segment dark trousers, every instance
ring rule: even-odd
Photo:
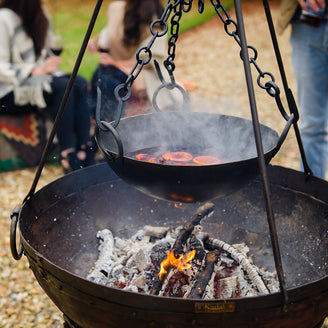
[[[114,91],[117,86],[125,82],[128,76],[116,67],[111,65],[107,66],[99,65],[95,71],[92,77],[91,84],[91,93],[93,112],[94,116],[97,102],[97,87],[99,87],[101,91],[101,105],[100,116],[101,120],[110,121],[116,120],[118,117],[118,102],[115,96]]]
[[[80,146],[85,145],[90,141],[90,112],[88,104],[88,91],[87,82],[82,76],[77,76],[62,117],[60,120],[57,132],[57,136],[60,148],[61,151],[70,148],[80,148]],[[46,108],[40,109],[35,106],[28,105],[24,106],[19,106],[14,103],[14,97],[13,93],[10,93],[0,100],[0,112],[8,114],[19,114],[34,111],[44,112],[53,122],[56,117],[69,80],[69,75],[65,75],[63,76],[54,76],[51,84],[52,92],[50,93],[44,92],[44,96],[47,106]]]

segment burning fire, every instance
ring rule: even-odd
[[[165,259],[161,262],[160,271],[158,275],[160,280],[167,274],[167,269],[172,268],[177,268],[178,271],[182,271],[191,267],[190,261],[195,257],[196,251],[197,250],[192,250],[186,255],[179,254],[179,258],[176,258],[173,251],[169,252],[167,258]]]

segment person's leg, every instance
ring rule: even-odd
[[[4,97],[0,99],[0,113],[14,115],[18,115],[28,113],[35,111],[38,111],[38,107],[30,105],[19,106],[21,105],[16,105],[14,101],[14,96],[13,92],[11,92]]]
[[[300,130],[308,164],[315,175],[321,178],[325,178],[325,173],[327,162],[327,146],[328,96],[328,67],[327,36],[327,24],[325,23],[318,28],[295,22],[292,27],[291,41],[292,49],[292,59],[297,85],[298,100],[300,111]]]
[[[74,131],[75,127],[74,98],[71,94],[68,100],[61,118],[58,125],[57,134],[61,157],[60,161],[65,173],[78,169],[82,166],[80,160],[77,156],[76,151]],[[51,85],[52,89],[52,93],[44,93],[45,100],[47,104],[47,109],[51,119],[55,121],[61,103],[69,80],[69,76],[54,76]]]
[[[71,109],[73,105],[71,94],[64,109],[63,115],[60,119],[57,132],[57,136],[59,144],[60,150],[75,148],[74,135],[73,137],[74,125],[74,113]],[[45,100],[47,104],[47,110],[52,120],[55,121],[56,117],[66,90],[67,85],[69,78],[66,76],[54,76],[51,84],[52,92],[50,93],[44,93]]]
[[[83,167],[91,165],[95,163],[94,156],[97,149],[94,149],[94,144],[91,138],[90,134],[91,124],[90,125],[91,118],[90,109],[88,99],[88,89],[87,82],[82,76],[77,76],[75,82],[72,92],[74,107],[73,107],[75,123],[76,142],[77,150],[78,150],[77,155],[82,162],[81,164]]]
[[[90,142],[90,112],[88,103],[87,98],[88,95],[87,82],[83,77],[77,76],[73,87],[71,97],[72,95],[72,111],[74,111],[74,121],[77,143],[77,147],[82,147],[80,146],[85,145]]]

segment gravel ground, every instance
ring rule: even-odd
[[[242,64],[239,55],[239,49],[235,41],[225,33],[221,22],[217,18],[201,26],[180,36],[177,46],[176,69],[176,77],[195,82],[196,88],[190,92],[196,110],[209,110],[244,117],[250,117],[250,113]],[[24,256],[18,263],[12,259],[9,247],[10,213],[14,207],[21,203],[28,192],[34,177],[35,169],[25,169],[16,171],[0,173],[0,232],[0,327],[4,328],[57,327],[62,327],[62,317],[60,312],[52,303],[39,286],[28,266],[27,260]],[[282,88],[262,5],[259,0],[243,2],[243,11],[248,44],[258,49],[259,55],[257,62],[263,71],[269,71],[275,76],[278,87]],[[260,121],[280,132],[285,123],[278,110],[273,99],[265,92],[255,86],[256,95]],[[292,130],[281,149],[272,162],[281,165],[295,169],[299,169],[298,158],[298,150],[293,131]],[[278,38],[290,86],[295,91],[295,83],[292,72],[290,58],[289,31]],[[46,185],[62,175],[61,168],[54,166],[47,166],[44,170],[38,186]],[[278,2],[274,0],[272,4],[273,18],[277,15]],[[235,17],[232,10],[230,16]]]

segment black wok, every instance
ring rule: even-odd
[[[313,328],[328,314],[328,253],[327,248],[328,226],[328,182],[312,177],[305,178],[303,173],[279,167],[267,166],[283,264],[285,272],[289,302],[285,308],[281,293],[257,297],[226,300],[203,301],[151,296],[118,290],[93,283],[85,278],[98,256],[96,233],[99,229],[110,228],[116,236],[129,237],[146,224],[177,226],[183,224],[199,205],[190,203],[176,209],[172,202],[157,200],[140,192],[117,177],[106,163],[77,171],[50,184],[36,193],[31,202],[23,206],[19,220],[20,232],[24,252],[38,281],[47,294],[65,315],[78,326],[83,328],[126,327],[143,328],[147,327],[166,328],[203,327],[302,328]],[[233,194],[224,198],[214,199],[215,214],[203,222],[204,230],[229,243],[246,242],[256,265],[274,272],[274,264],[266,218],[266,211],[262,193],[262,183],[256,178]]]
[[[252,121],[232,116],[194,112],[173,112],[161,112],[130,117],[122,119],[115,129],[109,126],[110,130],[103,131],[98,128],[96,136],[98,144],[105,158],[114,171],[124,180],[146,194],[160,199],[184,202],[201,202],[214,198],[223,197],[239,189],[259,174],[258,162]],[[214,155],[223,160],[220,164],[195,166],[191,165],[174,165],[141,161],[129,155],[131,152],[159,147],[172,151],[178,151],[197,152],[202,155]],[[268,127],[261,125],[262,140],[266,163],[270,161],[277,151],[281,142],[277,133]]]

